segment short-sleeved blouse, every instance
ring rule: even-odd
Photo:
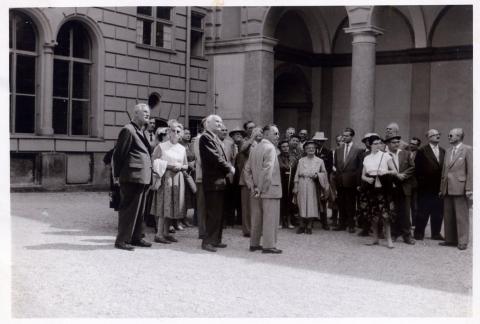
[[[388,162],[391,158],[391,156],[387,153],[380,151],[376,152],[378,153],[373,154],[371,153],[364,158],[363,164],[365,168],[367,173],[378,170],[388,171]]]

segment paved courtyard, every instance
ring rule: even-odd
[[[400,242],[395,243],[395,249],[390,250],[383,246],[365,246],[369,239],[342,232],[315,230],[313,235],[297,235],[291,230],[280,230],[278,247],[285,252],[279,256],[248,252],[248,239],[244,238],[239,227],[226,229],[224,237],[229,247],[212,254],[201,250],[195,227],[176,233],[179,243],[167,245],[154,244],[152,248],[137,248],[133,253],[113,248],[117,221],[116,214],[108,207],[108,194],[101,192],[73,192],[69,193],[11,193],[12,224],[12,316],[16,318],[47,317],[331,317],[403,317],[407,316],[424,317],[472,316],[472,248],[465,251],[438,246],[437,241],[426,240],[410,246]],[[147,239],[153,240],[153,230],[147,228]]]

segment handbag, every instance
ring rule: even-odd
[[[117,185],[113,185],[109,194],[110,201],[108,206],[116,211],[118,211],[120,204],[120,187]]]
[[[183,171],[184,178],[186,183],[190,190],[193,194],[196,194],[197,190],[197,186],[193,178],[190,174],[185,171]]]

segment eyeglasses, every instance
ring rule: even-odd
[[[182,133],[181,132],[181,130],[177,130],[171,129],[170,132],[178,134]]]
[[[439,133],[435,134],[432,134],[428,136],[430,137],[437,136],[441,136],[441,134]]]
[[[392,141],[389,143],[394,144],[398,144],[401,142],[399,141]]]

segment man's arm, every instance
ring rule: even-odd
[[[231,168],[233,168],[230,163],[228,163],[220,153],[217,148],[214,142],[205,135],[200,137],[199,147],[200,155],[202,163],[202,166],[207,166],[210,168],[216,168],[222,170],[225,174],[225,175],[231,172]]]
[[[126,126],[120,131],[113,155],[113,159],[115,167],[114,168],[114,177],[117,178],[120,176],[121,171],[124,166],[126,160],[127,160],[128,156],[133,140],[133,135],[130,130]]]
[[[465,157],[466,169],[466,185],[465,190],[468,197],[473,191],[473,165],[472,148],[467,146],[466,151]]]
[[[260,188],[259,189],[260,193],[268,191],[270,187],[272,179],[274,166],[276,155],[276,149],[272,146],[267,146],[263,159],[261,177],[259,184]]]

